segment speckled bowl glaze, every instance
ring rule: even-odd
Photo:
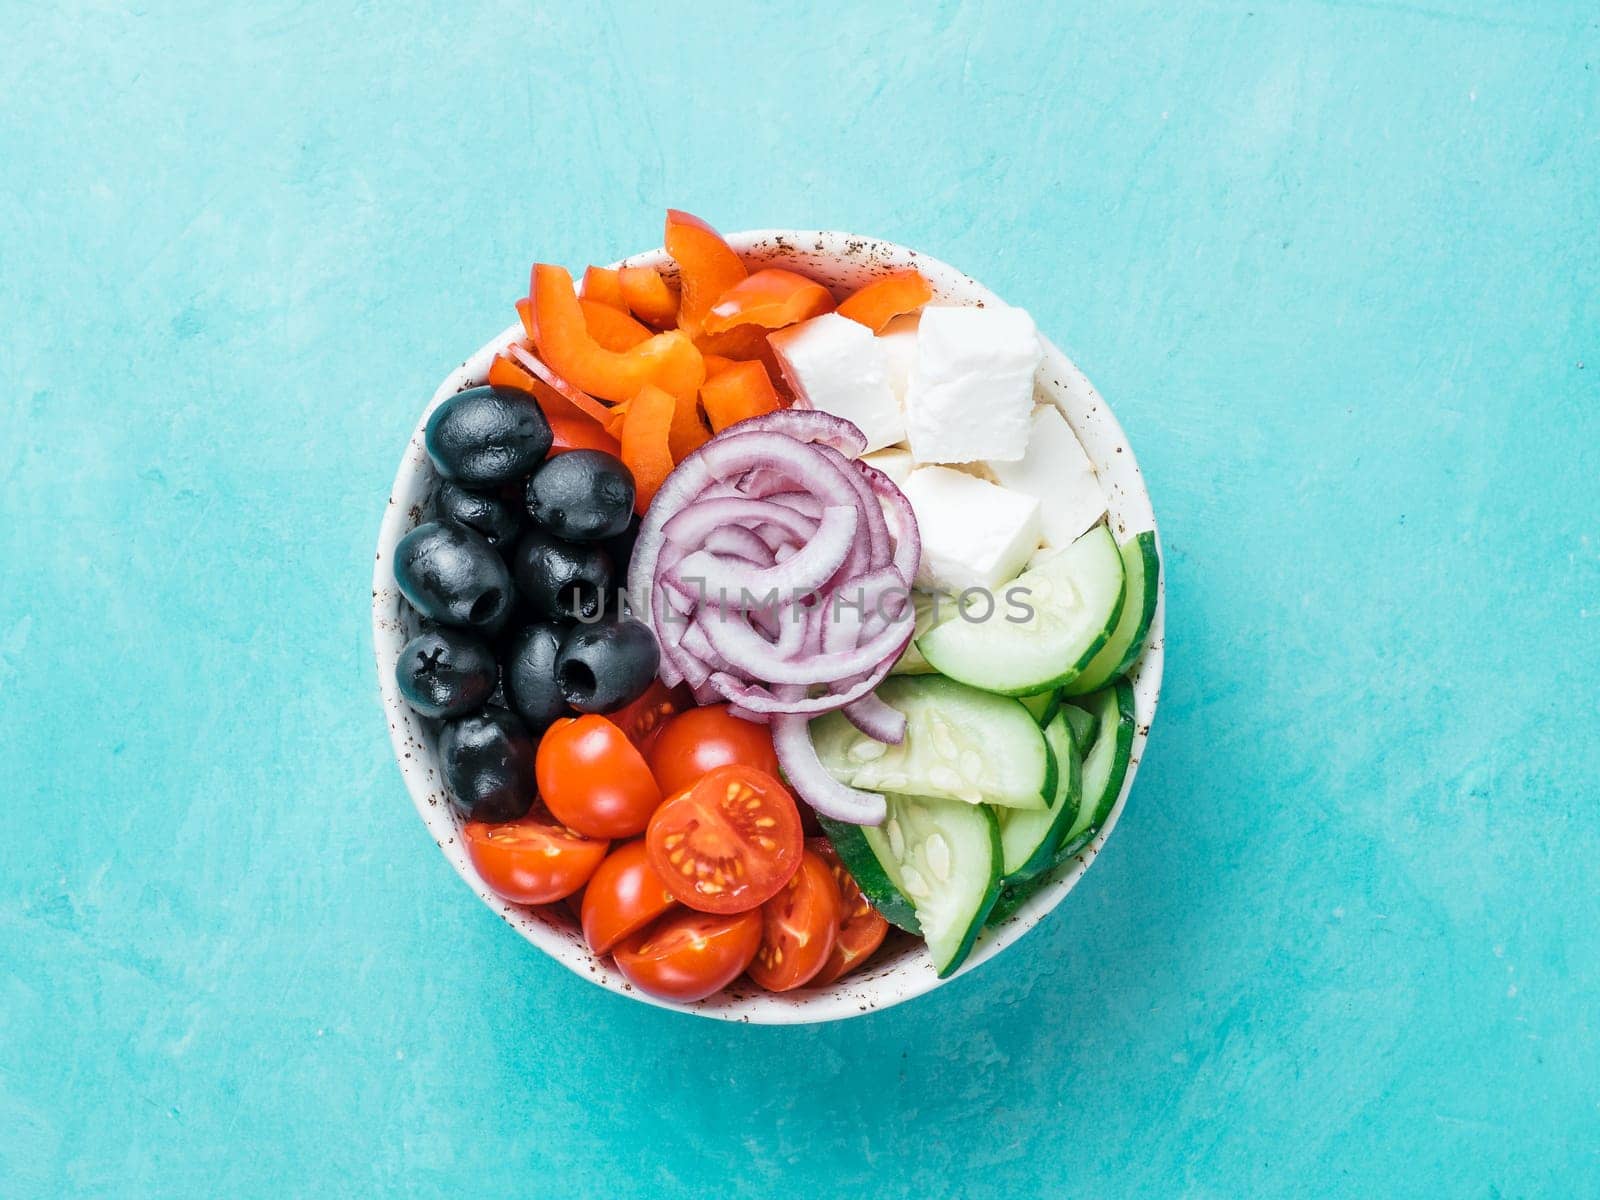
[[[483,381],[494,353],[523,332],[514,324],[486,343],[443,381],[412,432],[389,498],[378,541],[372,588],[373,639],[382,698],[397,762],[417,810],[447,861],[482,901],[528,941],[574,972],[612,991],[658,1006],[721,1020],[768,1024],[814,1023],[853,1017],[922,996],[941,985],[918,941],[892,940],[869,965],[830,989],[772,995],[743,980],[715,998],[689,1006],[663,1002],[636,990],[608,961],[592,956],[564,906],[536,909],[507,904],[486,889],[471,868],[460,837],[460,820],[445,794],[432,731],[400,698],[393,677],[400,648],[417,630],[417,617],[403,601],[393,581],[391,561],[397,540],[430,515],[438,481],[422,445],[427,415],[448,396]],[[936,302],[979,305],[998,301],[991,291],[951,267],[899,245],[838,232],[765,230],[729,235],[728,240],[751,267],[788,266],[831,285],[841,295],[885,272],[914,265],[934,284]],[[1112,526],[1119,537],[1155,527],[1151,503],[1132,451],[1115,418],[1085,377],[1059,350],[1045,341],[1045,356],[1036,378],[1037,395],[1062,409],[1096,467],[1105,490]],[[1121,795],[1101,832],[1062,873],[983,938],[954,979],[995,958],[1036,925],[1071,891],[1114,830],[1134,780],[1157,705],[1163,662],[1164,596],[1158,600],[1149,646],[1132,675],[1137,715],[1130,765]],[[670,276],[674,264],[660,249],[625,259],[625,265],[654,265]]]

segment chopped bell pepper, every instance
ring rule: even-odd
[[[776,410],[780,403],[767,370],[759,361],[738,362],[708,379],[701,387],[700,399],[713,430],[718,433],[738,421]]]
[[[674,466],[669,446],[669,434],[677,402],[673,396],[653,385],[646,384],[628,405],[620,439],[622,460],[633,474],[636,491],[636,512],[643,514]]]
[[[695,397],[705,374],[701,353],[684,333],[675,330],[656,335],[625,352],[610,351],[597,343],[589,331],[569,273],[560,266],[537,263],[532,270],[530,289],[535,342],[540,356],[552,371],[579,390],[613,403],[631,399],[645,384],[656,384],[675,396]]]
[[[680,299],[654,267],[623,267],[618,270],[619,286],[627,308],[641,321],[658,328],[676,327]]]
[[[833,296],[823,285],[795,272],[776,268],[758,270],[734,285],[720,296],[703,319],[702,328],[707,333],[720,333],[740,325],[754,325],[769,329],[781,328],[831,311],[834,307]]]
[[[685,212],[669,208],[665,225],[664,244],[667,251],[679,265],[681,297],[678,313],[678,327],[693,337],[702,331],[702,323],[714,303],[731,287],[746,277],[746,269],[738,256],[709,224]]]
[[[502,355],[496,355],[491,362],[486,381],[489,385],[528,392],[534,396],[552,431],[553,441],[551,454],[582,448],[603,450],[614,455],[620,452],[614,435],[608,434],[596,416],[578,406],[518,363]],[[597,413],[608,417],[611,410],[584,396]]]
[[[878,333],[895,317],[918,310],[932,298],[932,284],[916,269],[906,269],[886,275],[859,289],[838,306],[837,313],[864,325]]]
[[[579,302],[589,334],[602,348],[613,351],[627,351],[652,337],[651,331],[623,310],[582,296]]]
[[[713,354],[704,354],[703,358],[705,365],[707,379],[712,378],[735,365],[737,360]]]
[[[627,308],[622,291],[618,272],[610,268],[590,266],[585,269],[581,284],[581,294],[583,298],[595,302],[626,312]]]

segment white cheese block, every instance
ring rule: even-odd
[[[994,477],[1003,487],[1040,500],[1042,541],[1048,549],[1066,548],[1097,523],[1106,512],[1106,501],[1095,470],[1063,415],[1052,405],[1045,404],[1034,410],[1030,437],[1024,457],[1018,462],[996,461],[987,464]]]
[[[980,308],[925,308],[918,326],[916,357],[905,401],[905,419],[910,450],[919,463],[1019,461],[1026,453],[1033,403],[1034,374],[1043,356],[1034,322],[1024,310],[1001,306]]]
[[[913,469],[915,465],[910,452],[901,446],[893,446],[862,455],[861,461],[885,473],[897,485],[902,485]]]
[[[878,340],[885,352],[890,386],[899,401],[904,404],[916,358],[919,314],[905,314],[892,319],[878,335]]]
[[[773,333],[769,339],[800,406],[836,415],[856,424],[866,437],[868,451],[902,441],[905,435],[901,405],[889,384],[886,354],[869,328],[832,312]]]
[[[955,470],[939,466],[916,469],[901,486],[916,515],[921,542],[921,561],[916,582],[921,587],[955,593],[974,587],[993,590],[1018,575],[1038,544],[1040,501]]]

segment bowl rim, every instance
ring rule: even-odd
[[[1157,710],[1164,663],[1165,571],[1159,575],[1157,603],[1145,652],[1131,673],[1137,716],[1128,770],[1119,796],[1101,829],[1067,869],[986,934],[961,969],[940,980],[925,956],[909,951],[876,971],[866,968],[824,992],[721,994],[695,1004],[681,1004],[652,997],[634,988],[608,960],[593,956],[573,928],[544,910],[509,904],[488,890],[472,869],[459,835],[460,821],[448,800],[422,722],[399,695],[393,671],[407,637],[390,563],[397,540],[422,520],[432,471],[421,442],[427,420],[439,403],[465,388],[482,382],[494,353],[524,334],[519,323],[500,331],[446,376],[419,417],[397,471],[379,531],[372,583],[373,650],[395,759],[415,808],[446,860],[481,900],[529,942],[578,975],[613,992],[664,1009],[728,1021],[764,1024],[818,1024],[881,1010],[924,995],[997,957],[1043,920],[1077,884],[1116,828],[1130,793]],[[936,299],[978,305],[1004,302],[987,288],[953,267],[900,244],[837,231],[764,229],[727,234],[724,239],[745,259],[764,266],[787,265],[857,286],[862,277],[915,265],[934,283]],[[1148,491],[1123,429],[1083,373],[1041,333],[1044,358],[1036,378],[1036,391],[1063,411],[1101,477],[1113,531],[1121,538],[1148,529],[1161,539]],[[675,267],[663,248],[622,258],[616,265],[652,265],[670,275]]]

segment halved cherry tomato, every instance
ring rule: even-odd
[[[623,310],[584,297],[579,300],[588,332],[597,344],[607,350],[624,352],[648,340],[652,335],[651,331]]]
[[[493,824],[469,821],[462,831],[468,855],[481,879],[494,893],[516,904],[547,904],[568,897],[582,888],[606,856],[608,841],[585,838],[537,810],[519,821]]]
[[[609,268],[590,266],[584,272],[581,283],[581,296],[585,299],[600,303],[621,311],[626,312],[627,308],[617,270]]]
[[[653,865],[675,897],[693,909],[719,913],[741,912],[757,907],[776,894],[798,867],[804,845],[799,813],[792,796],[773,776],[749,766],[731,765],[715,769],[689,788],[663,802],[650,821],[645,840]]]
[[[751,324],[771,329],[780,328],[832,311],[835,305],[832,294],[821,284],[795,272],[779,268],[768,268],[757,271],[736,283],[717,299],[703,319],[701,328],[707,333],[722,332],[739,325]]]
[[[618,845],[610,852],[589,879],[582,902],[581,921],[585,939],[595,954],[607,953],[622,939],[636,932],[675,905],[676,901],[649,862],[643,840],[638,839]]]
[[[831,984],[863,964],[882,945],[890,925],[866,900],[855,880],[844,867],[832,845],[825,839],[817,839],[808,843],[808,849],[819,854],[828,864],[841,897],[841,914],[838,932],[827,962],[811,981],[815,987]]]
[[[627,307],[638,319],[658,328],[675,327],[679,304],[679,296],[664,280],[654,267],[621,267],[618,272],[620,288]]]
[[[563,267],[536,263],[529,278],[533,337],[542,361],[573,387],[613,403],[631,399],[645,384],[653,384],[674,395],[695,396],[704,377],[703,358],[691,341],[677,330],[657,335],[625,352],[606,350],[590,335],[569,273]]]
[[[661,998],[688,1003],[704,999],[731,983],[747,968],[761,942],[762,920],[759,910],[727,915],[715,915],[683,909],[664,916],[651,926],[614,947],[614,961],[625,977],[642,990]]]
[[[815,850],[805,850],[800,866],[786,885],[762,906],[763,926],[762,942],[748,969],[751,979],[769,991],[783,992],[809,983],[828,963],[836,942],[842,908],[839,889],[827,862]]]
[[[618,726],[628,738],[647,758],[656,739],[674,715],[691,707],[693,702],[687,687],[669,689],[657,679],[638,699],[623,708],[607,714],[607,719]]]
[[[599,838],[624,838],[644,831],[662,796],[643,757],[617,726],[602,716],[592,715],[557,720],[545,734],[536,752],[536,779],[541,797],[557,819],[585,836]]]
[[[758,361],[732,362],[729,367],[709,377],[700,389],[701,404],[714,431],[719,432],[740,420],[774,411],[781,406],[765,366]]]
[[[731,715],[730,705],[721,704],[689,709],[669,718],[647,751],[649,765],[665,796],[691,787],[709,772],[719,767],[735,764],[751,767],[775,777],[779,768],[769,728]]]
[[[681,296],[678,312],[678,327],[693,337],[701,332],[702,322],[714,303],[731,287],[746,277],[746,269],[737,255],[709,223],[680,210],[668,209],[664,237],[665,249],[679,265]]]
[[[837,313],[879,332],[896,316],[913,312],[925,305],[932,297],[932,287],[928,280],[913,268],[883,276],[859,289],[838,306]]]

